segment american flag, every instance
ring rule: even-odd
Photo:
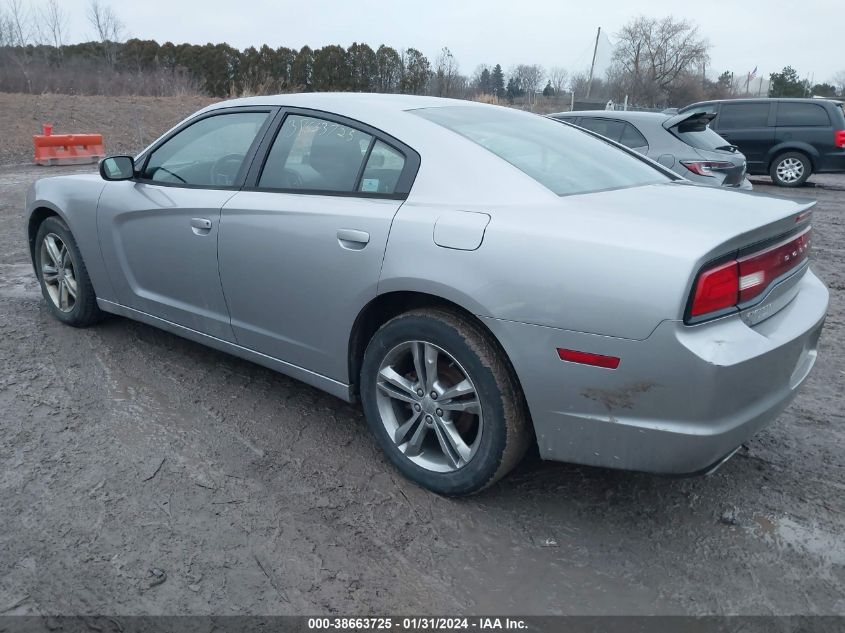
[[[756,65],[754,68],[748,75],[749,80],[753,80],[757,75],[757,73],[758,69]]]

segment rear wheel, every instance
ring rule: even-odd
[[[96,297],[78,247],[68,227],[60,218],[54,216],[45,219],[39,227],[35,243],[35,262],[38,279],[49,310],[56,318],[65,323],[77,327],[84,327],[94,324],[102,318],[103,314],[97,306]]]
[[[787,152],[777,157],[773,162],[770,168],[770,175],[775,184],[786,187],[797,187],[803,185],[812,173],[812,165],[808,157],[804,154],[800,152]]]
[[[467,318],[443,309],[420,309],[393,318],[376,332],[366,350],[361,371],[361,397],[368,424],[390,459],[404,475],[434,492],[450,495],[470,494],[486,488],[510,471],[523,456],[531,438],[527,412],[521,392],[503,353],[487,332]]]

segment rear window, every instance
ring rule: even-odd
[[[448,106],[413,110],[412,113],[444,127],[476,143],[511,164],[558,195],[569,195],[609,189],[670,182],[671,178],[642,160],[613,145],[556,120],[504,108],[469,106]]]
[[[819,126],[824,127],[830,127],[831,124],[829,116],[823,106],[817,104],[807,103],[798,103],[782,102],[778,104],[776,126],[805,127]]]
[[[718,129],[754,128],[767,126],[769,111],[769,103],[730,104],[724,103],[718,116]]]
[[[683,142],[697,149],[708,150],[727,149],[731,148],[731,144],[714,131],[708,126],[702,129],[694,131],[679,131],[677,126],[670,130],[673,134]]]

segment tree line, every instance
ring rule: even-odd
[[[0,91],[11,92],[165,96],[200,92],[218,98],[296,91],[351,91],[419,94],[514,103],[533,108],[543,99],[574,95],[577,100],[614,101],[642,107],[661,107],[684,104],[703,99],[743,96],[730,72],[724,72],[714,81],[706,76],[711,46],[693,22],[672,18],[633,17],[617,34],[611,65],[604,73],[572,72],[559,65],[546,69],[536,64],[519,64],[505,71],[500,64],[480,64],[470,76],[462,73],[457,59],[446,46],[432,60],[416,48],[397,49],[383,43],[374,48],[366,43],[298,48],[262,46],[240,50],[225,43],[181,44],[125,37],[125,27],[111,8],[99,0],[89,0],[87,16],[94,39],[84,43],[67,44],[67,13],[58,0],[7,0],[0,4]],[[829,83],[807,86],[790,67],[771,75],[771,96],[790,96],[819,90],[830,97],[845,89]]]

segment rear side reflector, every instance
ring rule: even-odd
[[[804,231],[757,252],[703,269],[699,274],[694,288],[689,311],[689,317],[699,317],[718,313],[748,303],[761,296],[775,280],[793,270],[805,262],[810,255],[811,235],[811,228],[807,227]]]
[[[835,133],[835,145],[841,148],[845,148],[845,130],[836,130]]]
[[[616,357],[596,354],[573,350],[558,348],[557,350],[560,360],[610,369],[617,369],[620,363],[620,358]]]

